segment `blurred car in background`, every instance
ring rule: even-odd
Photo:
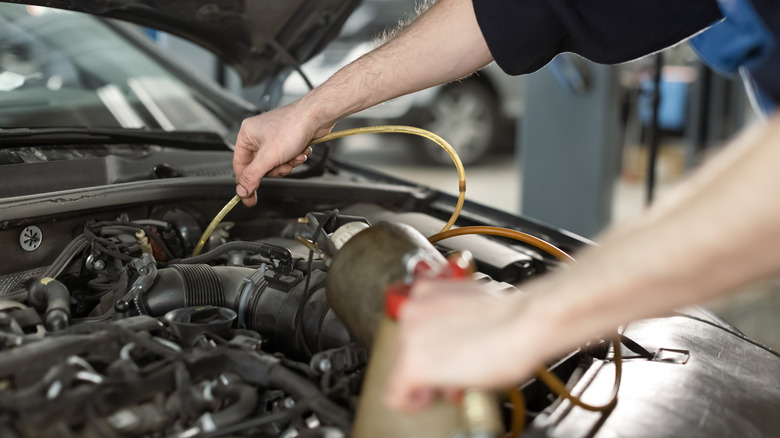
[[[515,121],[522,111],[521,93],[523,80],[507,75],[494,62],[474,75],[457,82],[420,91],[365,110],[350,117],[341,123],[352,126],[362,126],[382,124],[402,124],[415,126],[435,132],[447,140],[458,153],[464,164],[476,163],[493,151],[513,148]],[[376,47],[388,35],[393,33],[404,21],[412,19],[417,13],[415,0],[366,0],[348,19],[339,37],[331,43],[319,54],[302,66],[303,72],[315,86],[324,82],[339,69]],[[293,73],[284,82],[282,105],[302,97],[309,89],[301,75]],[[451,164],[451,159],[443,149],[429,142],[420,141],[413,145],[425,157],[437,164]]]

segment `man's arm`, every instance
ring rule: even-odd
[[[327,134],[339,120],[363,109],[396,97],[467,76],[493,60],[477,23],[471,0],[440,0],[392,39],[342,69],[327,81],[296,102],[282,108],[245,120],[238,137],[233,163],[237,182],[237,192],[249,207],[256,202],[255,192],[263,175],[280,176],[290,173],[295,166],[305,161],[306,147],[311,139]]]
[[[776,200],[780,185],[780,115],[767,123],[744,133],[718,157],[639,219],[606,234],[600,240],[603,246],[587,250],[578,256],[579,263],[569,269],[542,279],[528,287],[525,294],[509,297],[498,303],[479,294],[475,285],[430,283],[420,285],[401,313],[397,363],[388,388],[387,400],[395,408],[416,408],[429,398],[418,396],[434,389],[477,387],[501,387],[528,377],[536,366],[632,320],[661,315],[673,309],[705,300],[732,291],[745,284],[780,271],[780,204]]]

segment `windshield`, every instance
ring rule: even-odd
[[[136,38],[118,30],[104,21],[89,15],[25,5],[0,4],[0,128],[84,126],[97,127],[150,128],[169,130],[204,130],[226,135],[232,122],[211,109],[207,97],[189,84],[193,79],[179,75],[156,60],[131,40]]]

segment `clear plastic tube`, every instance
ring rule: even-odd
[[[442,231],[449,230],[455,223],[464,205],[466,185],[465,170],[459,156],[446,140],[429,131],[415,127],[395,125],[385,125],[350,129],[333,132],[322,137],[312,140],[308,145],[313,145],[336,139],[355,135],[385,133],[402,133],[420,136],[429,139],[443,148],[452,158],[457,170],[459,179],[459,192],[456,206],[447,224],[443,227]],[[206,242],[216,227],[241,199],[237,194],[218,214],[203,233],[191,256],[198,256]]]
[[[429,139],[444,149],[452,159],[458,172],[459,184],[458,199],[454,210],[450,218],[441,231],[449,230],[454,224],[458,217],[463,207],[465,200],[466,180],[464,167],[458,155],[448,142],[441,137],[429,131],[419,128],[407,126],[395,125],[380,126],[357,128],[333,132],[322,137],[313,140],[310,145],[321,143],[327,141],[354,135],[384,133],[399,133],[415,135]]]
[[[452,237],[471,234],[485,234],[511,238],[531,245],[552,255],[563,262],[572,264],[576,263],[575,259],[559,248],[543,240],[536,237],[519,231],[497,227],[485,226],[471,226],[442,231],[429,237],[428,240],[433,243]]]
[[[214,218],[202,235],[195,248],[192,253],[192,257],[199,255],[208,239],[219,224],[230,211],[241,201],[241,196],[235,195],[220,211]]]

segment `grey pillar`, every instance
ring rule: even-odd
[[[518,157],[522,177],[521,204],[522,214],[587,237],[592,237],[605,227],[610,219],[614,181],[619,171],[621,154],[619,112],[620,93],[617,68],[595,64],[569,54],[557,57],[551,65],[527,77],[525,108],[520,127],[520,144]]]

